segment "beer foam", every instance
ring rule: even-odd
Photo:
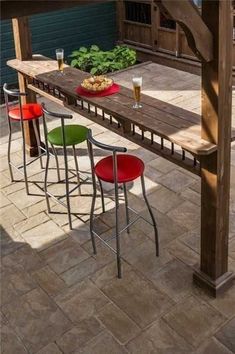
[[[56,53],[56,56],[57,60],[62,59],[63,59],[64,56],[62,52],[58,53]]]
[[[132,79],[133,85],[135,87],[141,87],[142,85],[142,77],[136,77]]]

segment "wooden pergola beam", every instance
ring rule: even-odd
[[[24,16],[28,16],[40,13],[55,11],[59,10],[66,9],[81,5],[86,5],[94,3],[105,3],[113,0],[78,0],[68,1],[64,0],[58,1],[37,1],[33,0],[29,1],[20,0],[16,1],[6,0],[2,0],[1,5],[0,18],[3,20],[7,19],[23,17]]]
[[[166,17],[174,19],[177,23],[181,26],[185,33],[187,38],[188,44],[191,49],[199,59],[203,59],[204,61],[209,62],[213,59],[213,37],[211,32],[206,24],[203,20],[195,4],[190,0],[182,0],[178,1],[172,0],[155,0],[155,2],[160,8]]]
[[[201,261],[200,270],[194,274],[194,280],[200,285],[207,288],[215,296],[227,287],[231,285],[234,278],[233,274],[228,271],[228,254],[229,220],[230,178],[230,161],[231,141],[230,143],[231,129],[232,88],[232,0],[202,0],[202,17],[212,33],[214,40],[214,59],[208,63],[202,60],[202,129],[201,134],[202,138],[214,143],[217,145],[217,151],[206,158],[201,158]]]

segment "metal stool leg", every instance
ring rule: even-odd
[[[46,144],[47,151],[46,164],[45,168],[44,185],[44,189],[47,206],[48,212],[49,213],[51,212],[49,198],[47,190],[47,183],[49,167],[50,155],[49,151],[48,144]]]
[[[36,139],[38,151],[38,153],[40,160],[40,165],[41,169],[43,169],[43,165],[41,152],[40,141],[38,130],[37,124],[37,120],[35,118],[33,121],[33,126]]]
[[[156,222],[151,208],[146,195],[146,192],[144,179],[144,175],[142,175],[141,178],[142,189],[143,195],[144,198],[150,215],[152,220],[154,230],[155,238],[156,252],[156,256],[159,256],[159,247],[158,232]]]
[[[101,180],[98,178],[98,180],[100,188],[101,196],[102,208],[102,212],[105,213],[105,209],[104,196],[103,188]]]
[[[123,183],[123,187],[124,193],[125,203],[126,217],[126,221],[127,225],[128,225],[130,221],[129,212],[128,205],[128,201],[127,192],[126,185],[127,184]],[[127,228],[127,232],[129,235],[130,231],[130,229],[128,226]]]
[[[116,182],[115,187],[115,209],[116,223],[115,227],[116,231],[116,245],[117,259],[118,277],[119,279],[122,278],[121,260],[120,243],[119,225],[119,201],[118,190],[118,186]]]
[[[95,179],[93,176],[93,192],[91,208],[90,215],[90,231],[92,243],[93,249],[93,253],[96,254],[97,254],[96,248],[95,237],[93,230],[94,230],[94,215],[95,205],[97,193],[97,189]]]
[[[26,159],[26,145],[25,141],[24,124],[22,120],[21,123],[22,138],[23,142],[23,166],[24,176],[26,191],[27,194],[29,194],[29,190],[27,174]]]
[[[81,184],[79,172],[78,161],[77,159],[75,146],[73,144],[72,149],[73,147],[73,152],[75,164],[76,173],[77,177],[78,185],[79,185],[78,189],[80,196],[81,194],[81,187],[80,182]]]
[[[69,188],[69,182],[68,169],[67,152],[66,146],[63,147],[64,152],[64,156],[65,172],[65,177],[66,195],[66,200],[67,204],[68,214],[69,225],[70,229],[72,229],[72,225],[71,210],[70,205]]]
[[[60,172],[58,158],[57,152],[53,144],[51,144],[52,149],[54,157],[55,157],[57,171],[58,181],[59,182],[61,181]]]
[[[10,120],[8,124],[9,125],[9,129],[8,146],[8,155],[7,153],[8,161],[9,170],[11,181],[12,183],[14,180],[13,173],[11,163],[11,144],[12,134],[12,130]]]

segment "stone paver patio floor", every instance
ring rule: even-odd
[[[123,280],[117,279],[115,256],[99,242],[97,257],[92,254],[88,224],[92,190],[91,183],[83,184],[81,197],[75,191],[71,198],[73,211],[79,213],[79,218],[73,216],[73,231],[69,230],[67,216],[64,209],[52,201],[52,213],[48,215],[43,193],[34,184],[30,185],[31,195],[27,196],[23,181],[10,183],[7,161],[7,121],[2,113],[1,124],[1,161],[0,165],[1,201],[2,286],[1,299],[2,354],[120,354],[124,353],[143,354],[204,354],[235,354],[235,285],[215,300],[192,284],[193,269],[199,265],[200,230],[200,179],[171,163],[104,129],[81,116],[75,115],[73,122],[88,125],[98,139],[106,143],[128,146],[128,151],[141,157],[146,163],[146,183],[148,196],[158,223],[160,239],[160,258],[154,256],[154,239],[152,227],[142,221],[132,226],[130,235],[124,234],[121,240],[123,253]],[[131,74],[135,71],[144,75],[144,90],[148,94],[195,112],[200,112],[200,77],[155,64],[148,64],[132,71],[118,74],[115,78],[124,85],[130,86]],[[235,272],[235,147],[232,145],[229,268]],[[113,189],[106,183],[105,188],[105,198],[107,213],[99,216],[96,221],[96,228],[105,237],[113,233],[114,221]],[[128,185],[129,204],[147,216],[145,205],[141,196],[140,182]],[[80,169],[88,176],[90,167],[85,143],[77,147]],[[21,133],[16,127],[12,147],[14,161],[19,162],[21,158]],[[44,173],[36,162],[29,167],[30,180],[42,186]],[[56,181],[55,164],[52,160],[49,178],[52,183]],[[63,184],[50,186],[52,193],[63,193]],[[73,156],[69,150],[69,167],[73,169]],[[49,128],[57,126],[60,121],[50,120]],[[101,202],[97,201],[96,213],[101,213]],[[121,210],[121,223],[125,222],[123,204]],[[233,101],[233,117],[235,126],[235,95]],[[102,151],[96,151],[97,160],[104,155]],[[48,102],[48,107],[59,110],[54,104]],[[61,166],[64,157],[60,154]],[[22,178],[16,172],[15,177]]]

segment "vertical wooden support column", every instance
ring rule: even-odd
[[[31,34],[30,31],[28,17],[21,17],[12,19],[13,31],[15,47],[16,58],[20,60],[27,60],[32,58]],[[24,125],[25,129],[25,133],[27,148],[30,156],[37,156],[38,152],[36,139],[33,128],[32,122],[25,122]],[[36,95],[34,92],[27,89],[25,78],[22,74],[18,73],[18,77],[19,87],[20,91],[28,93],[25,99],[25,103],[36,102]]]
[[[232,21],[231,0],[202,0],[202,15],[203,19],[213,35],[214,39],[213,46],[214,58],[210,63],[202,62],[202,138],[218,145],[217,151],[211,155],[203,158],[201,161],[201,194],[201,262],[200,271],[194,273],[194,279],[196,283],[207,289],[215,296],[231,284],[233,279],[233,274],[228,271],[228,244],[229,222],[229,202],[230,180],[231,112],[232,88]]]

